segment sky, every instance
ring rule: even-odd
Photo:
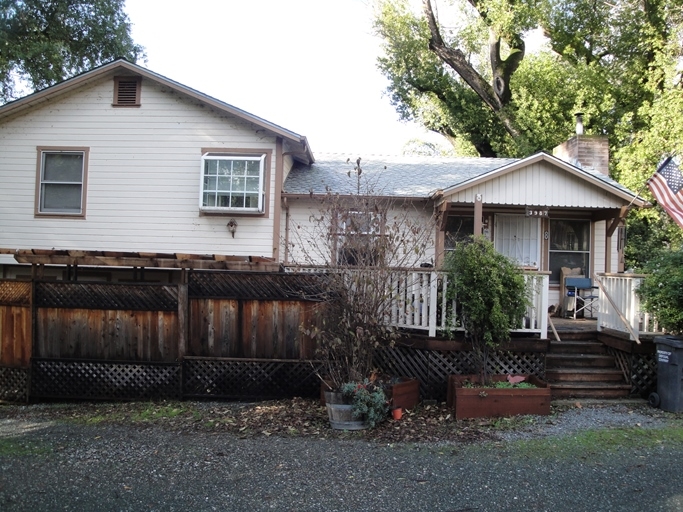
[[[126,11],[131,21],[133,39],[146,48],[147,62],[140,63],[152,71],[307,137],[314,153],[336,153],[358,155],[398,155],[410,139],[437,141],[441,138],[429,133],[415,123],[402,122],[385,92],[388,82],[375,65],[381,50],[381,39],[373,34],[370,0],[191,0],[126,0]]]

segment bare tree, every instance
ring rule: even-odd
[[[317,343],[317,356],[326,363],[324,378],[330,379],[332,388],[339,388],[343,383],[367,379],[373,368],[373,356],[379,347],[392,346],[401,334],[391,318],[397,307],[421,307],[420,304],[400,304],[401,288],[406,286],[406,269],[431,265],[433,256],[428,253],[434,249],[434,218],[431,204],[386,196],[376,189],[376,181],[364,174],[358,158],[355,166],[347,172],[349,180],[356,180],[356,194],[339,195],[330,190],[321,197],[314,197],[309,200],[308,218],[301,218],[292,229],[293,233],[289,249],[299,270],[312,269],[321,271],[327,292],[314,325],[301,326]]]

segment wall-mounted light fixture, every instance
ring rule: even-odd
[[[227,227],[233,238],[234,238],[236,230],[238,225],[235,219],[229,219],[231,220],[227,223]]]

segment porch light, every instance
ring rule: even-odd
[[[238,225],[235,219],[229,219],[231,220],[227,223],[227,227],[233,238],[234,238],[236,230]]]

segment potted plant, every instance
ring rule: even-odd
[[[520,376],[509,379],[504,375],[490,376],[489,353],[499,348],[502,343],[510,340],[510,331],[519,325],[529,304],[526,282],[522,271],[507,257],[496,251],[492,243],[480,236],[458,244],[445,260],[444,269],[448,274],[449,292],[457,305],[453,315],[451,333],[456,325],[464,329],[466,340],[470,343],[474,357],[474,375],[450,375],[447,393],[448,405],[455,408],[456,418],[495,416],[507,416],[517,414],[549,414],[550,389],[545,382],[530,376],[521,376],[522,380],[530,381],[534,387],[515,385]],[[496,384],[502,381],[508,384]]]

